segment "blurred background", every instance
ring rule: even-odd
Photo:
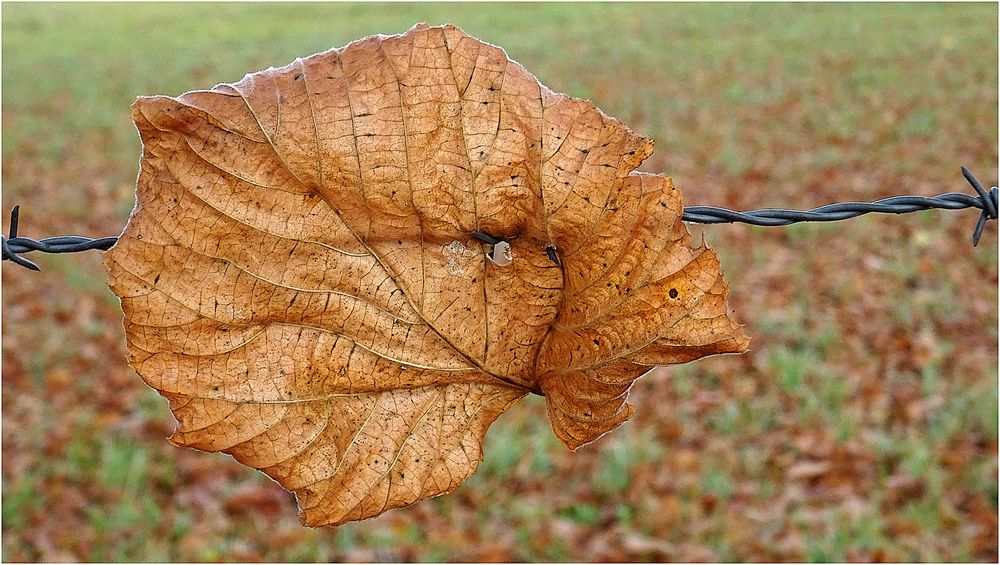
[[[692,227],[717,248],[732,286],[731,305],[753,339],[752,352],[658,370],[633,387],[636,416],[622,428],[573,454],[561,447],[551,434],[541,398],[527,398],[501,417],[489,432],[480,470],[455,493],[359,523],[315,531],[298,525],[293,497],[264,476],[223,455],[174,448],[165,439],[175,425],[165,403],[127,367],[120,311],[98,253],[31,257],[45,269],[39,274],[3,264],[2,560],[193,561],[378,560],[997,561],[997,228],[992,222],[976,250],[968,242],[978,213],[941,211],[780,228]],[[454,23],[505,50],[552,89],[588,99],[657,143],[643,170],[671,175],[690,204],[807,208],[835,201],[874,199],[901,193],[972,192],[958,171],[964,163],[987,184],[998,179],[997,4],[787,5],[538,4],[122,5],[4,4],[2,14],[3,210],[22,204],[21,235],[117,235],[131,210],[140,148],[127,106],[138,96],[206,88],[374,33],[401,33],[417,22]]]

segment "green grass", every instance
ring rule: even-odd
[[[29,516],[40,509],[42,502],[42,494],[39,489],[39,480],[35,477],[19,478],[11,484],[5,480],[3,488],[4,494],[2,502],[2,517],[5,527],[15,529],[23,528],[29,521]],[[7,561],[6,546],[4,560]]]
[[[5,528],[21,528],[46,510],[43,506],[47,496],[42,485],[55,483],[71,489],[85,490],[95,503],[86,507],[84,519],[86,526],[93,532],[94,542],[90,554],[85,558],[96,561],[171,560],[165,540],[157,540],[155,533],[164,517],[159,504],[149,494],[175,480],[174,471],[165,460],[153,462],[149,458],[149,451],[131,439],[118,435],[99,437],[79,435],[71,440],[60,455],[33,469],[4,488],[3,513]],[[178,525],[177,537],[185,533],[185,529]]]
[[[935,84],[958,85],[970,80],[957,70],[931,73],[968,55],[967,46],[995,42],[987,26],[958,27],[979,18],[985,7],[965,5],[868,5],[800,7],[780,4],[767,6],[713,5],[539,4],[509,6],[445,4],[354,5],[240,4],[47,5],[15,4],[4,6],[3,75],[6,108],[16,108],[5,127],[4,151],[31,147],[42,161],[52,164],[75,157],[75,142],[95,143],[113,155],[123,174],[135,160],[137,142],[125,110],[135,96],[155,93],[174,94],[240,78],[247,71],[286,63],[298,56],[339,46],[370,33],[401,33],[416,22],[456,23],[472,34],[502,46],[555,89],[600,100],[601,107],[631,123],[641,116],[647,131],[681,152],[702,141],[681,129],[695,111],[712,112],[715,108],[768,107],[800,98],[806,106],[807,128],[819,140],[829,135],[854,141],[880,108],[854,101],[880,95],[881,84],[893,84],[893,103],[909,108],[896,131],[904,137],[933,135],[938,98],[969,96],[965,88],[943,93]],[[753,147],[746,144],[747,129],[755,125],[741,120],[730,123],[722,147],[706,165],[738,174],[753,160]],[[831,93],[815,87],[816,51],[806,45],[824,45],[818,52],[823,64],[846,69],[849,81],[834,83]],[[698,97],[676,96],[680,91],[703,90],[707,71],[727,73],[729,82],[721,92],[699,92]],[[932,57],[932,64],[901,75],[899,61]],[[867,43],[861,52],[852,46],[861,39]],[[66,21],[80,33],[64,33]],[[939,51],[930,53],[925,45],[937,43]],[[799,124],[787,124],[789,133],[796,133]]]
[[[593,477],[593,486],[596,493],[604,495],[614,501],[630,484],[632,475],[641,464],[655,464],[662,460],[665,455],[663,448],[657,443],[649,430],[642,430],[633,425],[625,425],[619,431],[621,438],[614,442],[606,442],[602,445],[599,457],[601,465]]]

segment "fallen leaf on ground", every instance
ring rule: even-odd
[[[832,469],[832,464],[828,461],[802,461],[789,467],[786,474],[790,480],[806,479],[810,479],[824,475]]]
[[[303,523],[316,526],[366,518],[456,489],[481,461],[483,434],[504,410],[528,392],[545,395],[554,433],[573,450],[627,421],[633,410],[626,397],[633,382],[651,367],[746,350],[748,340],[726,312],[726,288],[716,254],[704,243],[692,246],[679,191],[667,177],[635,172],[654,145],[587,102],[552,92],[502,51],[452,27],[417,26],[401,36],[375,36],[203,91],[138,99],[132,113],[144,145],[135,208],[117,245],[106,256],[112,290],[121,298],[131,364],[146,382],[166,397],[179,424],[170,441],[205,451],[225,451],[246,465],[260,469],[297,495]]]

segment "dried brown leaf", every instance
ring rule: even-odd
[[[489,425],[511,404],[529,392],[545,395],[554,432],[571,450],[591,441],[629,419],[628,388],[650,366],[745,350],[748,341],[726,312],[726,288],[715,253],[704,244],[692,246],[682,220],[681,194],[668,178],[633,171],[652,152],[652,143],[587,102],[551,92],[501,50],[451,27],[418,26],[403,35],[371,37],[206,91],[138,99],[132,113],[144,144],[135,209],[118,244],[106,255],[112,289],[122,300],[131,364],[145,381],[168,399],[179,424],[170,441],[206,451],[223,451],[274,478],[297,495],[303,522],[315,526],[365,518],[456,489],[482,459],[482,439]],[[504,267],[485,257],[492,247],[471,236],[477,229],[509,243],[512,261]],[[554,244],[559,265],[549,258]]]

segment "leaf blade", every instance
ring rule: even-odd
[[[377,36],[244,77],[240,82],[177,96],[139,98],[132,111],[144,145],[135,209],[120,240],[107,256],[110,286],[121,299],[131,364],[148,384],[169,399],[179,425],[172,442],[201,449],[227,452],[297,492],[304,522],[313,526],[366,518],[456,488],[481,460],[482,439],[490,422],[529,390],[546,396],[554,433],[573,450],[626,422],[634,410],[627,400],[631,384],[653,364],[684,362],[707,355],[743,351],[748,342],[727,311],[725,283],[715,253],[704,244],[693,246],[681,219],[682,197],[669,178],[633,171],[652,151],[652,144],[588,102],[553,93],[500,49],[469,37],[456,28],[417,26],[401,36]],[[508,244],[513,259],[506,266],[489,261],[479,231]]]

